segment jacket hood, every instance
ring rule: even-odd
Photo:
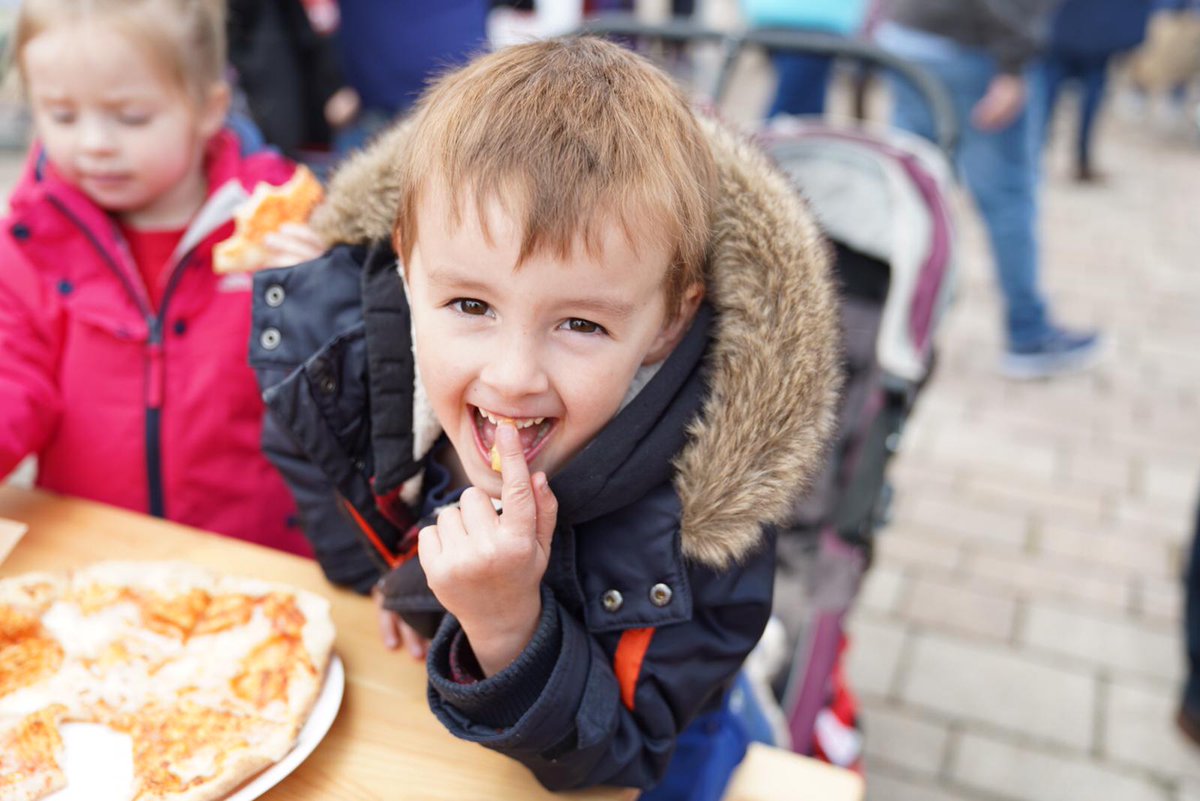
[[[675,486],[682,504],[682,549],[688,558],[719,569],[744,558],[762,541],[761,524],[785,521],[796,497],[820,469],[834,428],[841,373],[837,298],[830,273],[830,251],[798,194],[755,147],[721,124],[702,119],[718,165],[719,185],[707,266],[707,301],[715,311],[706,365],[708,388],[701,415],[688,425],[688,441],[676,459]],[[400,187],[392,156],[407,144],[408,127],[400,124],[380,137],[372,146],[346,163],[333,178],[326,201],[313,216],[312,225],[331,243],[361,244],[390,239]]]

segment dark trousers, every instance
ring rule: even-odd
[[[1198,503],[1197,516],[1193,537],[1191,553],[1185,576],[1185,630],[1188,664],[1187,682],[1185,686],[1183,702],[1185,707],[1195,715],[1200,718],[1200,503]]]
[[[767,116],[772,117],[778,114],[799,115],[820,115],[824,113],[827,88],[833,61],[827,57],[804,54],[776,53],[771,57],[778,76],[778,84],[775,97]]]
[[[1048,128],[1063,84],[1069,81],[1078,82],[1081,92],[1081,109],[1076,144],[1076,163],[1081,173],[1092,171],[1092,139],[1095,123],[1104,98],[1110,57],[1106,55],[1094,55],[1080,56],[1050,52],[1045,56],[1042,66],[1043,117],[1044,125]]]

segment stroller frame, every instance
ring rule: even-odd
[[[814,754],[817,722],[828,702],[829,686],[843,645],[845,621],[871,560],[875,531],[887,522],[892,491],[886,480],[886,466],[900,446],[903,426],[935,364],[933,332],[951,293],[953,222],[942,187],[951,185],[958,138],[957,122],[949,97],[935,77],[871,44],[820,32],[760,27],[736,34],[710,29],[684,18],[648,25],[632,15],[604,15],[586,20],[579,33],[683,45],[713,43],[721,49],[721,65],[706,95],[718,106],[726,96],[735,64],[747,50],[826,56],[899,74],[917,88],[929,105],[936,131],[936,146],[899,132],[882,133],[801,122],[787,131],[760,134],[759,142],[820,213],[823,200],[837,201],[838,183],[797,169],[815,149],[832,148],[849,161],[885,172],[889,180],[929,211],[928,250],[902,266],[882,238],[864,236],[852,226],[822,225],[837,247],[844,292],[844,318],[849,316],[855,303],[883,301],[877,336],[849,363],[866,385],[865,395],[843,397],[839,439],[822,478],[839,488],[835,501],[809,519],[800,516],[779,539],[795,534],[816,551],[811,574],[820,579],[808,592],[807,620],[795,638],[789,670],[774,687],[782,699],[792,751]]]

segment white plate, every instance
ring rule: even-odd
[[[48,797],[46,801],[128,801],[132,796],[133,769],[131,744],[128,736],[99,725],[67,723],[61,727],[65,748],[65,770],[68,787]],[[338,713],[344,692],[345,676],[343,662],[335,653],[331,659],[322,688],[292,750],[279,761],[267,768],[227,797],[224,801],[251,801],[260,797],[294,771],[311,753],[327,733]]]

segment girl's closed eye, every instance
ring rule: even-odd
[[[152,116],[149,112],[135,111],[122,111],[117,116],[118,121],[123,125],[134,127],[138,127],[146,125],[152,120]]]
[[[70,108],[62,106],[55,106],[47,109],[47,114],[50,120],[56,124],[61,125],[68,125],[74,123],[76,116],[74,110]]]

